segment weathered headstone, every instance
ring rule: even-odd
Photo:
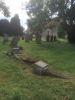
[[[16,48],[12,48],[9,50],[8,51],[6,54],[9,55],[21,54],[23,49],[22,47],[14,47]]]
[[[15,36],[12,38],[11,45],[10,43],[11,47],[17,47],[18,43],[20,39],[20,37],[19,36]]]
[[[31,33],[30,36],[29,35],[31,42],[33,39],[33,35]]]
[[[45,73],[48,69],[48,64],[43,61],[36,61],[38,62],[34,63],[34,68],[33,69],[34,73],[41,75]]]
[[[30,36],[28,32],[26,35],[25,33],[25,41],[28,42],[30,41]]]
[[[3,36],[3,44],[6,44],[7,43],[9,39],[8,40],[9,37],[7,33],[4,33]]]

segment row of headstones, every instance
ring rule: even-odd
[[[11,38],[10,46],[13,47],[17,47],[17,45],[20,39],[20,36],[13,36],[12,40]],[[10,39],[9,35],[5,33],[3,36],[3,44],[7,44],[10,40]]]
[[[25,39],[26,42],[32,41],[32,40],[36,40],[37,43],[40,43],[42,39],[42,35],[39,33],[37,33],[37,35],[36,33],[34,37],[32,34],[25,34],[24,38],[22,39]],[[49,34],[46,36],[46,41],[49,42],[55,42],[57,39],[57,37],[52,35],[51,37]],[[36,39],[34,39],[34,38],[35,38]]]
[[[25,34],[22,38],[22,40],[25,40],[25,42],[29,42],[35,40],[38,42],[41,41],[41,34],[35,34],[37,35],[29,34]]]
[[[3,36],[3,44],[5,44],[9,41],[9,37],[8,34],[4,33]]]
[[[20,38],[19,34],[18,36],[13,36],[11,40],[10,45],[12,47],[17,47],[17,45],[20,39]],[[21,38],[27,42],[30,42],[28,41],[32,40],[32,35],[27,34]],[[8,43],[9,39],[10,39],[8,35],[9,34],[4,33],[3,38],[3,44],[4,44]]]
[[[25,34],[23,37],[23,41],[24,39],[27,43],[28,42],[33,40],[33,35],[31,34]]]
[[[42,37],[43,36],[39,33],[40,34],[36,34],[35,36],[31,34],[25,34],[24,38],[22,39],[25,39],[26,42],[32,41],[33,40],[37,40],[35,41],[39,43],[41,41]],[[57,37],[52,35],[51,37],[49,34],[46,36],[46,41],[48,42],[52,41],[50,42],[53,42],[57,40]]]
[[[39,43],[41,42],[41,39],[42,37],[40,33],[36,34],[34,38],[32,34],[26,34],[21,38],[27,42],[34,40],[32,39],[35,38],[36,42]],[[19,40],[20,40],[20,36],[14,36],[11,41],[11,44],[9,45],[16,47]],[[52,42],[57,40],[56,36],[51,36],[47,35],[46,38],[47,43],[48,42],[51,41]],[[6,33],[3,38],[3,44],[5,44],[9,41],[9,37]]]

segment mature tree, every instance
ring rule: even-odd
[[[42,32],[45,26],[49,20],[50,19],[49,16],[50,12],[49,14],[49,10],[46,5],[46,1],[45,3],[46,0],[40,0],[42,1],[38,0],[30,0],[29,4],[27,6],[27,12],[30,18],[28,21],[28,26],[31,32],[32,30],[33,33]]]
[[[9,9],[6,5],[2,0],[0,0],[0,12],[1,10],[3,14],[7,17],[11,16],[10,15]]]
[[[9,35],[22,35],[24,29],[23,28],[20,24],[20,20],[18,16],[19,15],[15,15],[13,18],[12,17],[10,22],[6,19],[1,19],[0,22],[0,35],[4,35],[2,34],[7,33]]]
[[[70,43],[75,43],[75,0],[71,0],[70,5],[71,3],[71,7],[66,11],[66,19],[68,23],[67,26],[68,39]],[[67,3],[66,4],[67,6]],[[66,8],[67,8],[67,7],[66,6]]]
[[[30,0],[29,4],[27,6],[27,12],[30,17],[30,19],[28,21],[28,25],[29,27],[33,25],[33,27],[32,28],[36,26],[37,26],[36,29],[36,31],[39,27],[39,30],[42,29],[40,30],[44,29],[45,25],[50,21],[53,15],[55,15],[59,16],[63,18],[65,18],[64,14],[65,14],[64,6],[65,2],[64,0],[40,0],[42,1],[38,0]],[[35,25],[32,24],[35,23]]]
[[[12,17],[10,22],[12,35],[21,35],[23,32],[23,27],[21,26],[19,16],[17,14],[13,17]]]
[[[66,20],[65,16],[65,8],[64,10],[65,4],[64,6],[65,2],[64,0],[40,0],[42,1],[38,0],[30,0],[29,4],[27,6],[27,12],[30,18],[28,21],[28,26],[31,32],[35,33],[38,32],[42,32],[46,27],[46,26],[53,17],[53,16],[57,15],[55,16],[58,16],[63,19],[64,23],[66,23],[66,22],[65,18]],[[66,26],[66,24],[63,25]]]
[[[1,20],[0,21],[0,35],[4,35],[2,34],[5,33],[9,34],[10,32],[10,24],[8,20],[7,19],[3,19]]]
[[[63,22],[64,28],[67,32],[68,36],[68,39],[70,43],[75,43],[75,0],[50,0],[49,4],[48,2],[49,8],[51,11],[52,15],[56,13],[57,13],[58,16],[63,19]]]
[[[27,6],[27,12],[30,18],[28,21],[28,27],[31,33],[35,34],[36,36],[36,42],[39,43],[41,42],[41,34],[45,27],[47,23],[49,18],[48,13],[49,15],[48,10],[45,5],[45,1],[43,0],[39,1],[41,0],[31,0]]]
[[[43,28],[44,30],[46,24],[51,20],[52,17],[53,19],[53,16],[57,16],[62,19],[63,23],[63,28],[67,31],[68,37],[69,42],[71,43],[75,43],[75,0],[40,0],[42,1],[38,0],[30,0],[29,4],[27,6],[27,10],[28,14],[30,17],[30,19],[28,21],[28,26],[30,30],[30,31],[35,32],[43,31]]]
[[[9,23],[9,21],[5,19],[1,19],[3,20],[0,20],[0,35],[3,35],[4,32],[7,32],[8,34],[9,31],[8,27],[10,26]],[[2,0],[0,0],[0,11],[5,15],[3,16],[9,17],[10,15],[9,9],[6,5]]]

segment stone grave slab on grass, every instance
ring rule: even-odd
[[[50,70],[49,72],[48,66],[49,65],[45,62],[41,60],[36,60],[31,57],[27,57],[22,54],[21,55],[18,51],[17,53],[13,52],[12,52],[14,56],[14,57],[18,59],[18,60],[31,65],[33,67],[32,70],[33,68],[33,73],[40,75],[48,76],[53,77],[64,79],[67,79],[66,75],[65,77],[64,74],[56,72],[55,70],[55,72]],[[18,50],[17,49],[19,48],[16,48],[17,52]],[[11,53],[11,52],[8,52],[8,54]]]
[[[40,75],[44,74],[48,69],[48,64],[43,61],[39,60],[41,61],[38,61],[35,63],[34,64],[33,72]]]

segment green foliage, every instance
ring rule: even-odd
[[[10,22],[6,19],[1,19],[0,22],[0,36],[3,36],[4,34],[5,33],[11,36],[12,35],[22,35],[23,34],[23,30],[24,30],[20,23],[20,19],[19,19],[18,15],[14,15],[16,16],[12,17]]]
[[[21,100],[21,96],[19,94],[15,93],[12,98],[11,100]]]
[[[6,19],[1,19],[0,22],[0,36],[5,35],[2,33],[6,33],[9,34],[10,32],[10,22]]]
[[[64,14],[64,4],[65,0],[46,0],[48,1],[46,7],[47,5],[50,11],[51,11],[51,15],[55,15],[57,12],[57,15],[62,17]]]
[[[13,18],[12,16],[10,23],[11,27],[11,31],[13,34],[14,35],[21,35],[23,32],[23,27],[21,26],[19,17],[16,13]]]
[[[38,0],[31,0],[27,6],[27,8],[28,12],[27,12],[30,17],[30,19],[28,21],[28,26],[31,32],[32,31],[33,33],[38,32],[42,32],[44,29],[46,25],[49,20],[49,11],[46,5],[45,0],[40,0],[42,1]]]
[[[75,31],[75,12],[74,14],[75,10],[75,0],[67,0],[67,2],[64,1],[66,0],[40,0],[42,1],[38,0],[30,0],[30,1],[27,7],[28,13],[28,14],[30,17],[30,19],[28,21],[28,26],[31,32],[33,33],[42,32],[46,27],[46,26],[49,22],[55,15],[62,19],[62,20],[64,24],[64,30],[66,30],[68,34],[68,39],[70,43],[75,43],[75,33],[74,35]]]
[[[41,31],[39,32],[41,32],[45,30],[46,26],[51,20],[54,15],[61,17],[63,20],[64,18],[65,10],[64,9],[64,5],[65,1],[63,0],[40,0],[42,1],[38,0],[30,0],[29,4],[27,6],[27,12],[30,18],[28,21],[28,26],[31,32],[32,30],[33,33]]]
[[[5,16],[8,17],[10,16],[9,8],[7,7],[5,3],[1,0],[0,1],[0,11],[2,11]]]
[[[71,0],[71,5],[70,9],[67,10],[66,15],[66,19],[68,22],[67,27],[68,39],[70,43],[74,43],[75,45],[75,12],[74,14],[75,10],[75,2],[74,4],[75,0]]]

